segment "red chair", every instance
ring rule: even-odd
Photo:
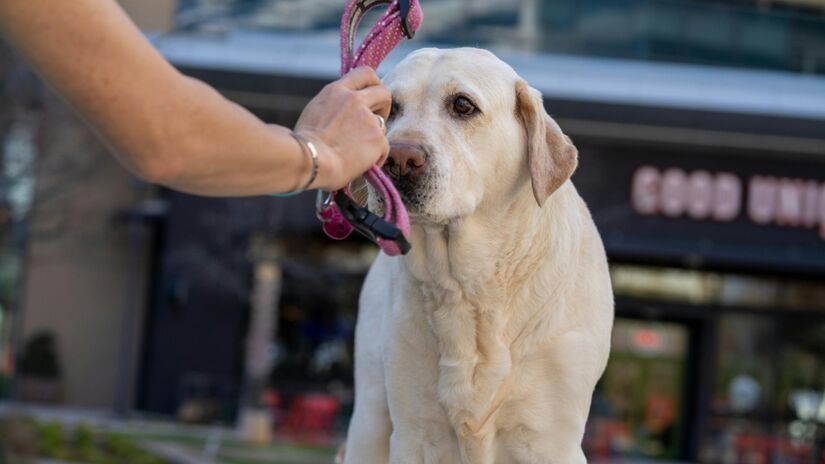
[[[315,394],[297,396],[291,403],[283,425],[284,432],[292,438],[304,443],[317,444],[329,444],[334,437],[334,427],[337,416],[340,411],[340,405],[337,399],[331,395]]]

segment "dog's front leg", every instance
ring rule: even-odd
[[[572,330],[554,338],[544,346],[538,347],[522,359],[519,370],[521,374],[516,390],[508,398],[510,415],[501,422],[498,439],[513,463],[524,464],[562,463],[567,464],[586,464],[586,459],[581,446],[594,387],[602,371],[607,355],[604,345],[610,340],[595,340],[593,335],[582,331]]]
[[[346,451],[344,457],[344,464],[389,464],[390,446],[390,435],[392,431],[392,426],[387,408],[386,395],[381,395],[378,391],[367,393],[360,389],[357,399],[347,435]]]
[[[382,338],[377,335],[382,333],[389,304],[389,290],[383,279],[388,273],[385,260],[379,259],[367,276],[360,299],[355,345],[355,406],[348,433],[343,464],[387,464],[389,460],[390,437],[392,430],[385,379],[386,374],[383,356],[384,347]]]
[[[389,463],[389,455],[390,437],[392,430],[387,404],[386,394],[375,386],[369,388],[359,385],[353,416],[349,427],[343,464],[363,464],[367,463],[384,464]]]
[[[425,310],[422,306],[422,296],[418,287],[405,284],[392,310],[385,341],[386,347],[384,354],[390,414],[393,426],[390,464],[458,464],[462,462],[453,429],[445,410],[438,400],[437,386],[439,381],[438,356],[438,342],[428,324]]]

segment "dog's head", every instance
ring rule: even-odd
[[[530,182],[539,206],[571,176],[577,165],[577,150],[544,110],[541,94],[527,85],[509,66],[486,50],[464,48],[455,50],[421,49],[411,54],[384,79],[393,93],[393,108],[388,123],[388,136],[392,152],[383,168],[394,180],[406,203],[414,220],[442,223],[471,214],[483,207],[496,207],[522,193]]]

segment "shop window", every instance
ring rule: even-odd
[[[763,309],[769,311],[784,310],[808,312],[825,312],[825,288],[820,281],[798,279],[786,277],[769,277],[713,272],[676,268],[614,264],[611,268],[611,275],[615,294],[620,297],[638,298],[710,306]]]
[[[278,319],[272,339],[271,370],[262,400],[272,411],[276,433],[304,442],[328,443],[335,436],[344,432],[353,409],[354,387],[353,370],[354,352],[353,340],[360,292],[366,272],[377,254],[377,247],[365,241],[331,242],[325,238],[309,239],[313,246],[307,246],[307,237],[296,237],[282,242],[283,256],[281,260],[283,277],[278,305]]]
[[[736,415],[746,417],[754,417],[767,414],[770,405],[768,399],[773,396],[775,387],[772,379],[776,379],[776,371],[772,359],[774,355],[773,336],[773,328],[769,318],[738,315],[722,317],[720,325],[719,352],[716,370],[716,381],[714,392],[713,409],[715,413],[723,415]]]
[[[825,403],[822,396],[825,391],[825,321],[805,318],[778,318],[760,315],[724,315],[720,321],[718,360],[715,367],[716,377],[708,436],[704,437],[701,453],[701,462],[755,462],[796,464],[821,463],[825,457],[823,446],[825,418]]]
[[[678,457],[682,445],[680,441],[685,422],[682,411],[684,398],[683,387],[687,356],[688,328],[680,324],[659,322],[643,322],[617,318],[613,332],[611,357],[603,377],[596,390],[585,445],[591,459],[601,459],[622,456],[672,459]]]

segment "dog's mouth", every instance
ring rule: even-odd
[[[386,174],[395,186],[412,222],[419,223],[441,223],[445,220],[435,213],[435,208],[441,185],[443,185],[444,180],[432,148],[419,140],[411,139],[409,140],[395,140],[390,145],[390,155],[382,167],[382,171]],[[368,202],[370,209],[379,214],[383,215],[385,210],[384,199],[371,188]]]
[[[425,215],[426,207],[434,195],[434,176],[429,172],[413,175],[400,175],[390,167],[385,166],[383,169],[390,178],[398,191],[404,204],[411,216]]]
[[[419,185],[420,179],[411,180],[410,176],[391,176],[394,184],[399,193],[404,204],[410,212],[417,212],[423,209],[425,203],[426,197]]]
[[[430,203],[435,194],[434,182],[435,176],[431,174],[427,174],[416,176],[397,176],[385,167],[384,171],[390,178],[395,186],[408,213],[411,221],[415,223],[438,223],[443,222],[428,211]],[[373,188],[369,185],[368,207],[375,213],[383,216],[385,211],[384,198],[376,194]]]

